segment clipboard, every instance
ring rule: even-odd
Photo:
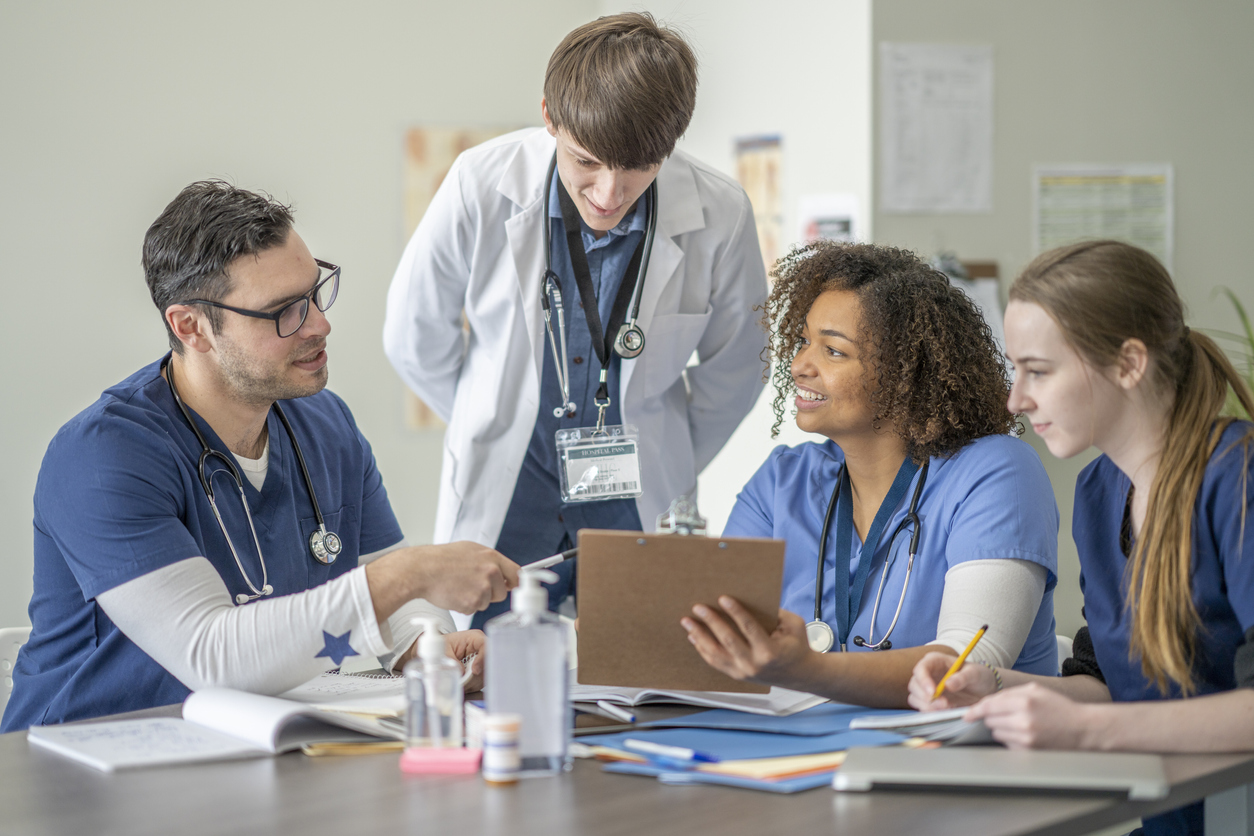
[[[587,529],[579,531],[579,566],[577,575],[579,684],[680,690],[769,693],[769,686],[735,680],[710,667],[690,643],[680,621],[699,602],[721,613],[717,597],[728,594],[743,603],[768,632],[777,628],[785,544],[783,540],[707,537],[694,534],[659,534]]]

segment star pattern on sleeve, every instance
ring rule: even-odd
[[[323,633],[325,645],[321,651],[315,654],[315,658],[322,657],[330,658],[335,665],[341,665],[345,657],[360,655],[351,647],[349,638],[351,634],[350,630],[339,636],[334,636],[324,630]]]

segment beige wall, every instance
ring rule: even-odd
[[[1254,133],[1254,52],[1248,46],[1254,30],[1254,6],[1245,0],[1182,3],[1175,0],[946,0],[874,0],[872,30],[874,41],[992,44],[995,52],[994,211],[985,215],[874,215],[875,240],[931,252],[943,246],[968,259],[992,259],[1000,262],[1005,286],[1031,257],[1031,165],[1036,162],[1171,162],[1175,173],[1175,278],[1196,326],[1234,330],[1237,321],[1224,301],[1211,299],[1216,285],[1229,285],[1254,306],[1248,243],[1254,220],[1254,168],[1250,140]],[[1054,484],[1063,521],[1060,537],[1060,583],[1055,605],[1060,631],[1071,635],[1081,624],[1077,556],[1069,533],[1074,480],[1093,452],[1064,463],[1053,458],[1028,429],[1029,440],[1039,449]]]
[[[6,316],[0,335],[0,453],[6,466],[0,484],[0,579],[0,626],[24,624],[31,587],[31,501],[40,460],[54,431],[108,387],[163,353],[166,339],[138,268],[144,230],[181,187],[196,179],[218,175],[295,203],[298,228],[316,254],[344,265],[344,286],[332,316],[331,387],[345,397],[372,443],[402,525],[411,539],[424,543],[431,535],[441,439],[438,433],[417,434],[402,427],[402,387],[382,353],[380,336],[386,287],[403,245],[400,179],[402,130],[411,124],[538,124],[543,72],[549,54],[566,31],[597,14],[592,0],[450,2],[224,2],[196,4],[130,1],[105,3],[0,3],[0,264]]]

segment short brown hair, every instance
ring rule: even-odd
[[[644,169],[662,162],[672,151],[689,124],[695,105],[698,63],[690,47],[676,31],[658,25],[649,13],[625,13],[602,17],[568,33],[551,57],[545,75],[544,94],[549,119],[555,128],[566,130],[574,141],[611,168]]]
[[[904,443],[907,455],[918,464],[933,456],[950,456],[978,437],[1022,432],[1007,406],[1010,385],[1007,372],[991,330],[971,298],[911,252],[895,248],[821,240],[797,249],[778,261],[772,273],[776,280],[765,305],[763,322],[770,336],[769,351],[776,389],[774,434],[779,429],[787,403],[797,390],[790,367],[803,341],[802,332],[811,306],[822,293],[833,290],[854,291],[861,305],[860,338],[872,347],[872,358],[865,382],[876,426],[891,425]]]
[[[291,207],[280,203],[267,194],[246,191],[220,179],[192,182],[172,200],[147,230],[143,244],[141,262],[153,302],[161,313],[171,348],[181,355],[184,345],[174,334],[164,315],[169,306],[193,299],[220,300],[231,290],[228,265],[241,256],[255,256],[266,250],[283,245],[292,229],[293,219]],[[214,332],[221,328],[221,310],[206,305],[205,313]]]

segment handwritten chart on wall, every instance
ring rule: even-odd
[[[1034,167],[1034,245],[1037,253],[1080,240],[1109,238],[1136,245],[1151,252],[1170,270],[1172,265],[1173,245],[1173,168],[1169,163],[1105,165],[1100,164],[1038,165]]]
[[[887,213],[975,213],[992,211],[993,71],[992,46],[976,46],[886,42],[880,44],[880,208]]]

